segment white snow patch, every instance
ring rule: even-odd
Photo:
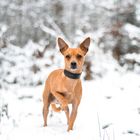
[[[78,111],[78,115],[75,123],[73,131],[67,132],[67,127],[65,114],[63,112],[59,113],[53,113],[53,117],[50,110],[48,121],[48,127],[44,128],[42,127],[43,123],[42,112],[42,96],[43,86],[39,86],[35,88],[26,88],[16,87],[7,92],[10,92],[4,95],[7,100],[8,105],[9,103],[9,114],[10,118],[8,120],[5,116],[2,120],[0,132],[0,139],[5,140],[10,140],[35,139],[33,140],[42,139],[42,140],[49,139],[53,140],[58,139],[64,140],[67,139],[69,140],[74,139],[86,140],[84,139],[93,140],[93,139],[100,140],[109,140],[107,139],[115,140],[136,140],[140,139],[140,115],[138,111],[140,107],[140,101],[139,103],[140,95],[140,75],[128,72],[125,74],[120,74],[117,72],[107,74],[104,78],[95,80],[88,82],[83,82],[83,95],[81,103]]]

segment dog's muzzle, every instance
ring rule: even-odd
[[[77,63],[75,62],[71,62],[71,69],[77,69]]]

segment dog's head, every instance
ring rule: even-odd
[[[69,47],[65,41],[61,38],[58,38],[58,45],[60,49],[60,51],[63,55],[65,60],[65,69],[71,72],[76,73],[80,73],[82,72],[82,68],[84,63],[84,59],[89,47],[90,43],[90,39],[89,37],[87,38],[81,43],[80,44],[77,48],[69,48]]]

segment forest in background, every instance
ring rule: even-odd
[[[27,79],[26,85],[38,85],[42,84],[44,80],[41,75],[42,73],[42,66],[48,67],[52,67],[56,59],[55,57],[55,53],[58,49],[56,46],[56,40],[58,36],[62,36],[67,41],[71,42],[72,47],[80,43],[85,36],[90,36],[92,41],[92,47],[94,51],[90,51],[90,58],[86,59],[84,71],[86,72],[84,79],[89,80],[93,79],[97,75],[101,77],[103,74],[100,69],[95,72],[96,65],[94,69],[91,68],[94,66],[94,56],[102,57],[96,51],[97,47],[103,54],[101,55],[106,55],[110,53],[113,59],[123,68],[127,71],[128,70],[140,73],[140,25],[140,0],[109,0],[105,1],[101,0],[88,0],[86,1],[82,0],[78,1],[72,0],[69,2],[66,0],[1,0],[0,3],[0,63],[1,67],[0,72],[0,87],[2,88],[4,84],[14,84],[18,83],[25,86],[24,81]],[[48,58],[51,60],[48,62]],[[40,74],[40,77],[36,74]],[[57,62],[60,67],[59,62]]]
[[[60,35],[64,37],[69,41],[73,43],[78,42],[80,38],[87,34],[90,34],[95,43],[105,51],[111,50],[114,58],[118,60],[121,65],[125,63],[139,64],[136,59],[131,62],[129,60],[125,60],[122,56],[128,53],[140,53],[140,38],[139,40],[140,32],[140,0],[109,0],[105,1],[101,0],[86,0],[88,1],[80,0],[78,1],[72,0],[68,2],[67,0],[1,0],[0,3],[0,48],[4,47],[9,43],[13,44],[20,47],[24,47],[31,39],[33,42],[40,43],[45,47],[55,47],[55,41],[57,36]]]

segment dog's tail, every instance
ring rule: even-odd
[[[56,112],[60,112],[61,111],[61,107],[56,107],[56,104],[51,104],[52,110]]]

